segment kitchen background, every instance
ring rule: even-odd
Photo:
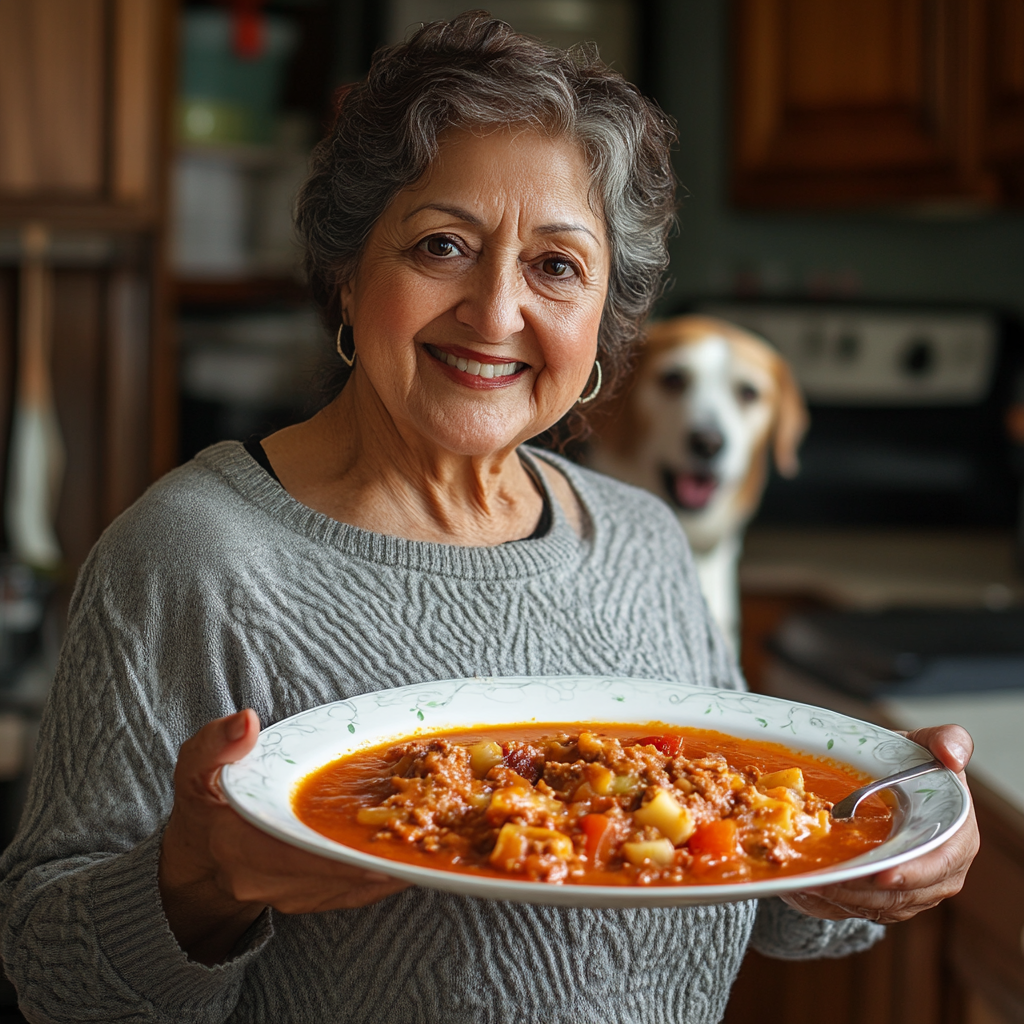
[[[712,307],[765,332],[791,360],[807,392],[814,422],[796,482],[772,481],[742,562],[744,666],[752,687],[904,726],[962,720],[979,740],[974,782],[986,845],[962,896],[903,925],[867,955],[807,966],[747,957],[726,1020],[795,1024],[828,1016],[852,1024],[997,1024],[1024,1020],[1024,761],[1024,578],[1020,575],[1024,410],[1020,323],[1024,320],[1024,2],[1000,0],[498,0],[490,12],[559,45],[596,39],[603,55],[660,102],[679,124],[677,170],[684,187],[679,231],[672,243],[672,279],[658,312]],[[193,3],[158,0],[0,0],[0,472],[4,481],[3,561],[0,565],[0,842],[12,834],[74,574],[102,528],[155,478],[212,441],[269,431],[316,408],[310,381],[331,349],[306,299],[290,227],[289,207],[338,85],[363,75],[374,47],[403,38],[410,25],[463,10],[447,0],[290,0]]]

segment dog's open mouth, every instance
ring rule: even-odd
[[[671,502],[685,511],[699,511],[705,508],[713,496],[718,486],[718,478],[711,473],[689,472],[678,472],[664,467],[662,472],[665,489]]]

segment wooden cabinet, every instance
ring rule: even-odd
[[[1019,0],[756,0],[737,0],[734,6],[733,39],[734,130],[732,196],[737,206],[756,208],[842,207],[949,202],[983,205],[1024,201],[1024,4]]]
[[[950,902],[951,917],[946,951],[962,1000],[962,1020],[967,1024],[1017,1024],[1024,1019],[1024,821],[1019,812],[1005,806],[999,797],[974,783],[974,789],[982,846],[960,894]]]
[[[944,970],[944,947],[949,911],[945,904],[889,929],[883,941],[864,953],[833,960],[789,961],[770,960],[751,950],[747,953],[730,998],[723,1024],[814,1024],[824,1017],[836,1024],[969,1024],[964,1018],[950,1014],[951,985]],[[825,607],[819,596],[794,592],[745,592],[742,597],[742,668],[752,690],[777,696],[765,671],[772,657],[765,644],[788,616]]]
[[[985,24],[985,70],[983,83],[982,160],[997,177],[1001,195],[1016,205],[1024,204],[1024,0],[987,0]]]
[[[884,939],[870,950],[843,959],[807,961],[780,961],[768,959],[750,950],[746,956],[723,1019],[723,1024],[814,1024],[825,1019],[832,1024],[953,1024],[945,1012],[947,988],[942,969],[942,947],[945,911],[940,907],[898,925],[890,926]]]
[[[888,927],[887,937],[870,951],[837,961],[774,962],[751,952],[746,956],[722,1024],[810,1024],[822,1019],[822,1007],[828,1007],[827,1019],[849,1024],[1016,1024],[1024,1023],[1024,814],[975,778],[969,778],[981,835],[981,848],[958,895],[904,923]],[[818,704],[854,716],[888,724],[878,707],[811,682],[804,675],[787,669],[763,647],[784,617],[816,606],[814,596],[781,591],[744,593],[742,607],[744,666],[752,689],[780,698]]]
[[[66,458],[56,526],[69,580],[103,527],[141,493],[152,477],[172,466],[176,456],[176,390],[167,325],[163,263],[167,153],[176,34],[174,0],[0,0],[0,451],[7,452],[10,414],[18,385],[19,344],[25,318],[19,297],[27,266],[25,241],[28,227],[45,237],[48,375]]]
[[[174,40],[168,2],[155,0],[0,0],[0,218],[17,220],[37,213],[67,224],[150,226],[161,216],[164,117],[158,115],[166,93],[169,46]]]

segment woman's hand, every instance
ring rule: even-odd
[[[883,923],[894,923],[908,919],[960,891],[967,871],[979,848],[979,835],[972,804],[967,821],[946,843],[929,853],[871,877],[783,896],[787,903],[809,915],[825,919],[866,918]],[[907,734],[908,738],[926,747],[965,782],[964,771],[973,751],[973,742],[966,730],[953,724],[917,730]]]
[[[255,712],[247,710],[211,722],[182,745],[175,772],[175,801],[163,839],[159,871],[159,887],[169,926],[182,948],[196,961],[212,965],[227,958],[240,937],[267,905],[285,913],[307,913],[368,905],[406,888],[408,884],[382,874],[357,869],[292,847],[251,826],[229,806],[217,782],[221,766],[240,759],[254,747],[260,728]]]

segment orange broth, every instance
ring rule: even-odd
[[[736,738],[712,730],[674,727],[658,723],[632,724],[525,724],[488,726],[426,734],[419,733],[356,752],[324,765],[301,780],[292,797],[294,812],[308,826],[327,837],[353,849],[418,866],[510,880],[517,876],[492,868],[484,857],[472,864],[446,850],[427,851],[396,839],[375,837],[377,826],[357,823],[356,814],[362,808],[378,804],[392,793],[390,777],[396,759],[387,756],[390,749],[405,741],[441,738],[467,746],[482,740],[534,742],[560,734],[587,731],[621,740],[654,735],[683,737],[683,755],[689,759],[721,754],[736,772],[753,767],[760,775],[798,766],[803,772],[807,791],[834,803],[870,780],[844,764],[791,751],[781,744]],[[755,863],[745,868],[741,878],[731,862],[710,863],[687,875],[683,882],[654,884],[720,884],[785,876],[819,870],[860,855],[888,838],[892,824],[891,810],[876,796],[861,804],[856,820],[833,821],[828,835],[802,840],[798,855],[785,864]],[[636,884],[623,870],[589,867],[581,876],[565,880],[567,884],[618,885]]]

